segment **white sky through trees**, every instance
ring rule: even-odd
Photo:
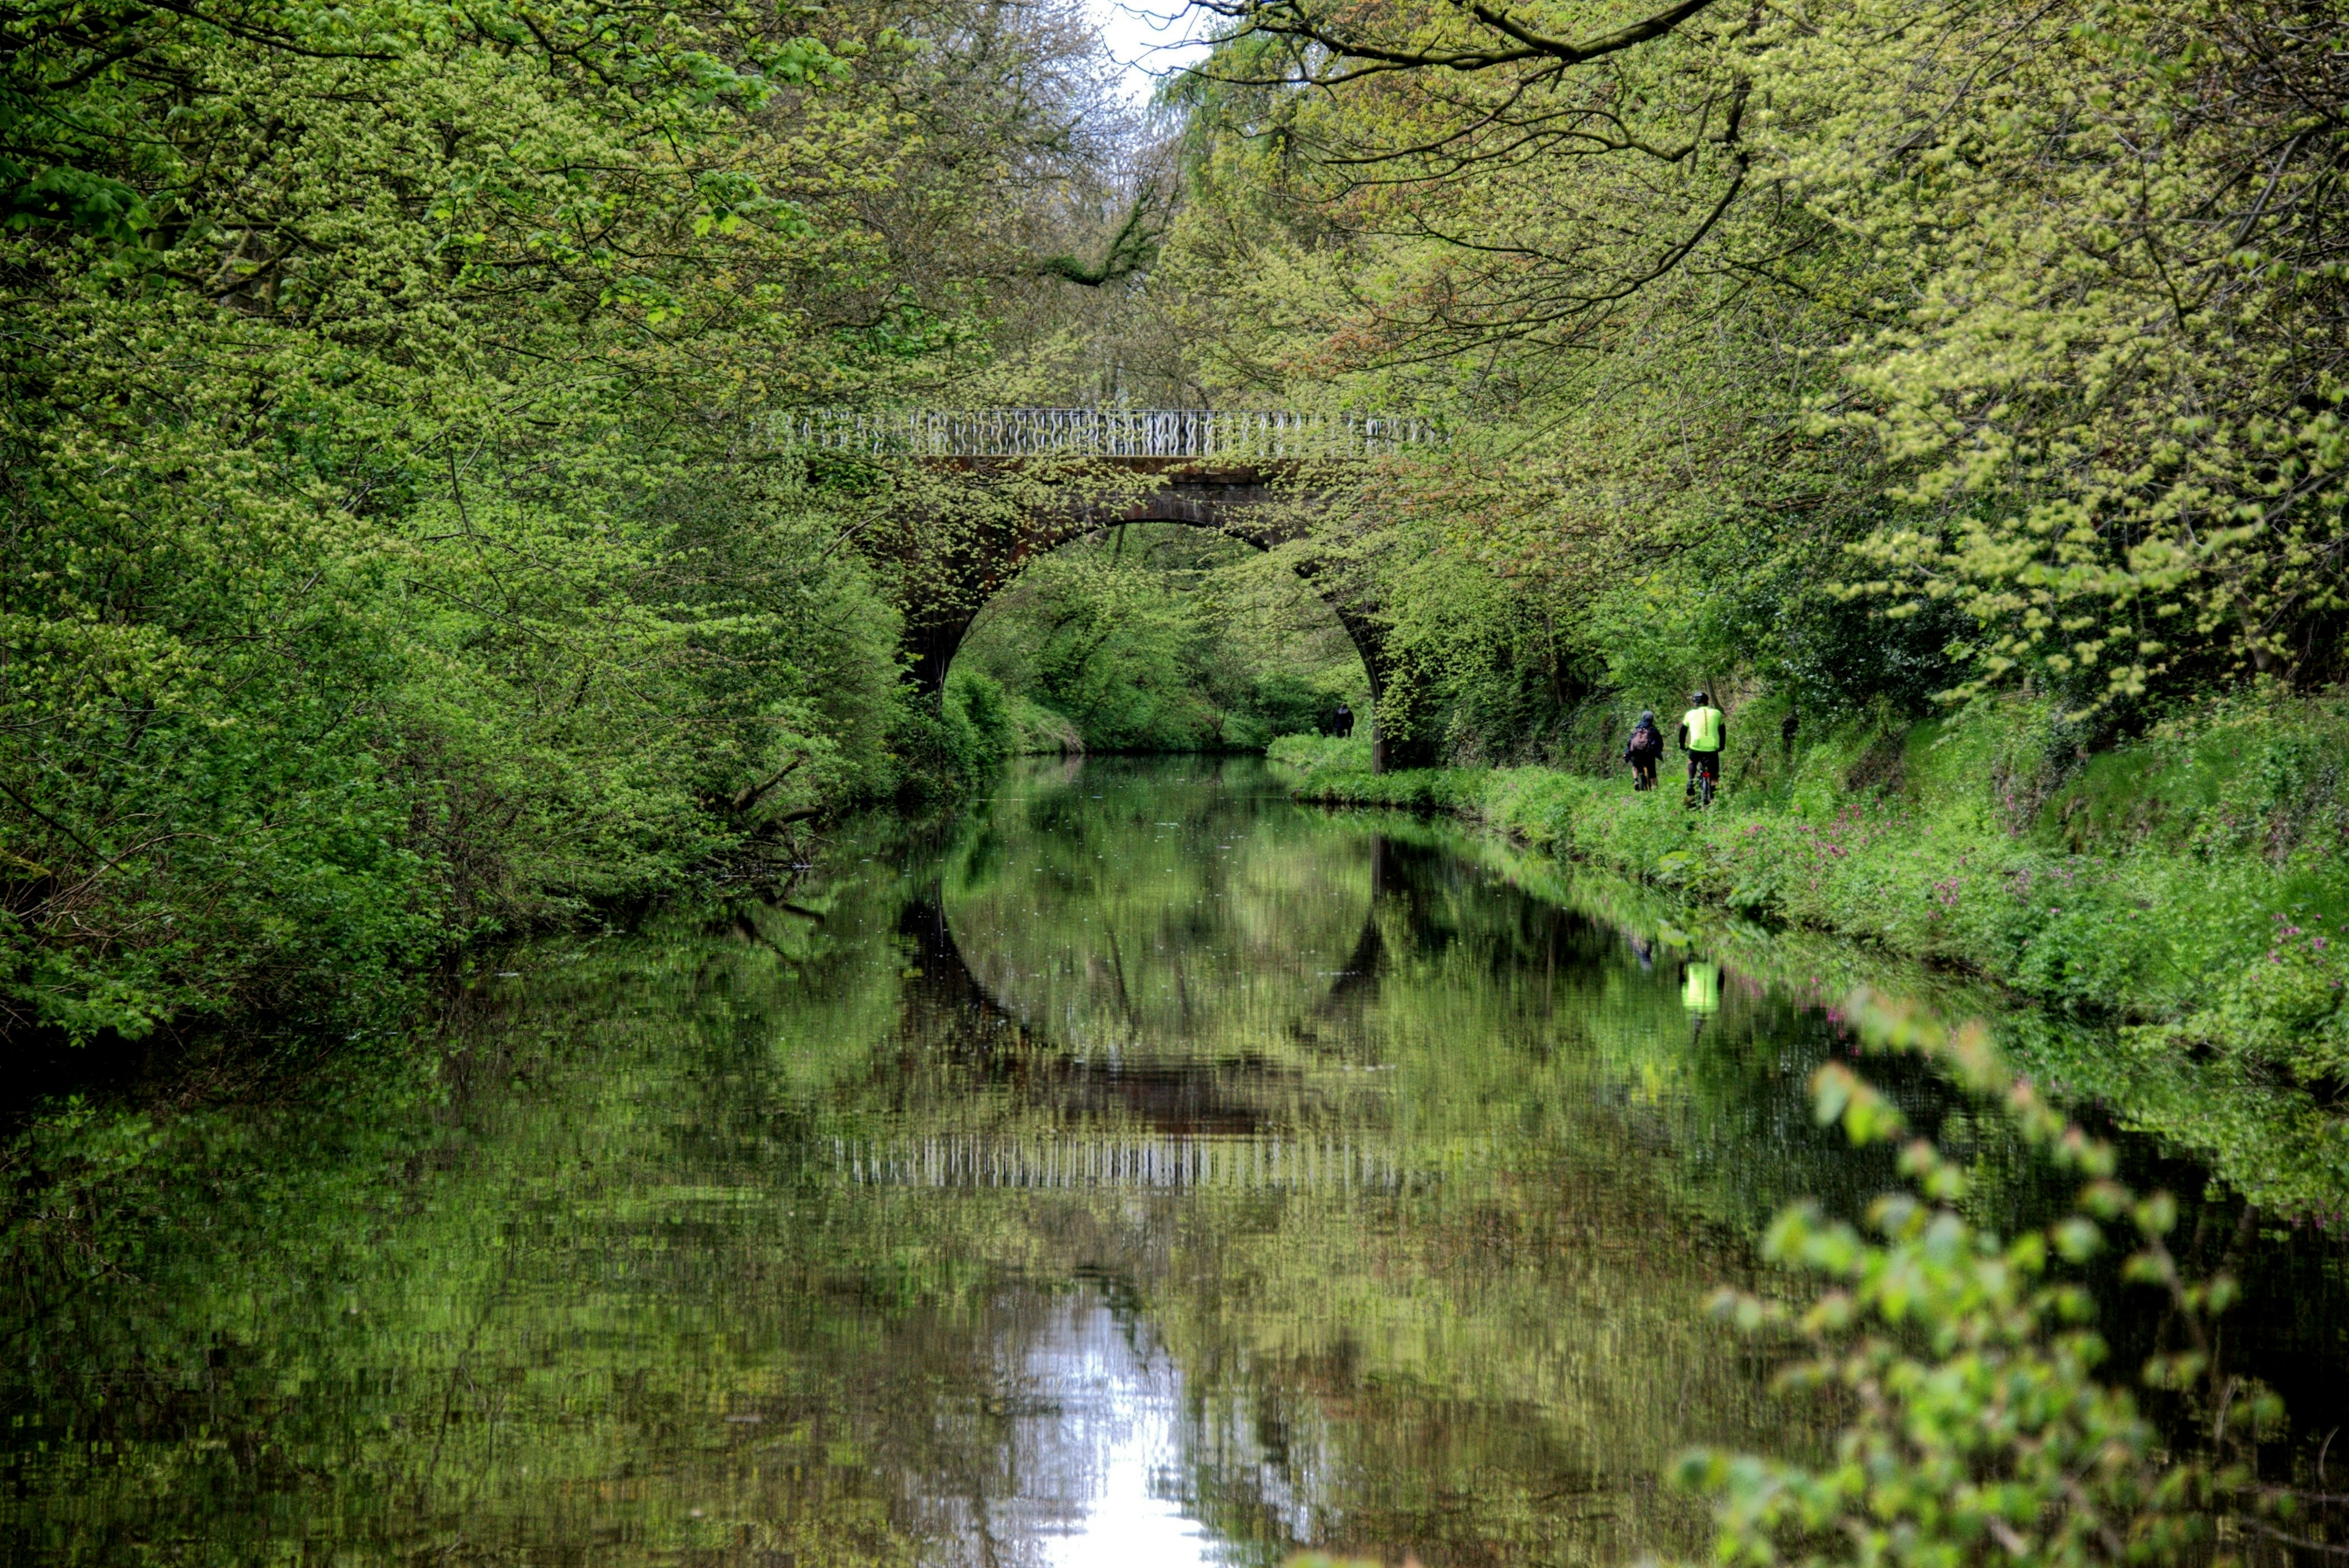
[[[1164,77],[1204,52],[1204,47],[1192,42],[1199,23],[1178,0],[1088,0],[1088,8],[1123,73],[1123,89],[1131,102],[1145,104]]]

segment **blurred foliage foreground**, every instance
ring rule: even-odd
[[[471,976],[433,1053],[402,1041],[257,1063],[233,1052],[35,1116],[9,1147],[0,1550],[19,1563],[595,1561],[723,1565],[1026,1563],[1101,1545],[1095,1524],[1158,1521],[1239,1563],[1276,1564],[1300,1549],[1434,1563],[1619,1563],[1644,1553],[1880,1562],[2114,1562],[2326,1533],[2271,1490],[2322,1462],[2325,1412],[2344,1407],[2338,1279],[2307,1272],[2308,1236],[2267,1237],[2189,1179],[2174,1207],[2135,1174],[2147,1157],[2081,1136],[1963,1033],[1873,1001],[1857,1015],[1868,1040],[1930,1048],[1853,1075],[1854,1025],[1603,897],[1579,915],[1481,867],[1462,835],[1303,811],[1246,760],[1123,763],[1043,764],[942,840],[885,823],[842,839],[783,894],[668,912],[640,934],[530,944]],[[2102,1380],[2090,1311],[2118,1366],[2158,1369],[2142,1405]],[[2217,1265],[2241,1281],[2224,1349],[2208,1326],[2233,1286],[2187,1278]],[[1764,1256],[1826,1276],[1806,1306]]]

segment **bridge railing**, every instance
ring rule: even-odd
[[[904,410],[890,412],[818,410],[783,417],[776,435],[784,447],[880,456],[972,457],[1062,456],[1120,458],[1272,459],[1348,459],[1389,455],[1435,441],[1432,421],[1409,416],[1270,410],[1243,410],[1107,407]]]
[[[1325,1191],[1391,1191],[1424,1184],[1431,1178],[1399,1162],[1392,1151],[1353,1145],[1350,1139],[1192,1136],[1139,1133],[1087,1136],[1081,1133],[1029,1137],[959,1135],[876,1140],[834,1138],[831,1166],[839,1179],[859,1185],[957,1188],[1215,1188]]]

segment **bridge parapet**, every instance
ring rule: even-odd
[[[867,1141],[834,1138],[832,1166],[837,1176],[855,1185],[944,1187],[1296,1189],[1319,1192],[1402,1190],[1430,1185],[1433,1173],[1400,1163],[1393,1152],[1330,1138],[1256,1137],[1110,1132],[1028,1137],[972,1135]]]
[[[1408,416],[1270,410],[1149,409],[1115,407],[867,411],[835,410],[789,415],[777,421],[779,443],[788,449],[918,457],[1077,457],[1252,461],[1369,459],[1435,444],[1437,433],[1431,421]]]

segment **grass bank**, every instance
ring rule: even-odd
[[[1699,904],[1653,881],[1632,880],[1587,860],[1563,859],[1507,836],[1423,816],[1395,824],[1391,832],[1440,846],[1537,897],[1588,914],[1642,940],[1661,960],[1700,958],[1718,962],[1733,976],[1836,1013],[1861,988],[1917,1002],[1940,1017],[1979,1019],[1988,1026],[2011,1064],[2075,1106],[2101,1106],[2115,1127],[2152,1137],[2160,1147],[2183,1156],[2273,1218],[2333,1225],[2349,1218],[2349,1143],[2330,1086],[2309,1087],[2232,1053],[2165,1048],[2158,1031],[2134,1036],[2097,1021],[2046,1009],[1976,974],[1790,924],[1765,925],[1722,906]]]
[[[1336,805],[1398,806],[1457,813],[1557,857],[1574,859],[1761,924],[1832,933],[1934,966],[1974,972],[2034,1001],[2110,1023],[2111,1064],[2194,1065],[2205,1089],[2282,1094],[2291,1116],[2261,1116],[2260,1137],[2349,1140],[2349,874],[2341,852],[2349,809],[2349,699],[2203,704],[2109,752],[2085,756],[2046,708],[2021,702],[1913,725],[1862,721],[1804,746],[1779,743],[1775,726],[1733,717],[1732,734],[1769,734],[1770,743],[1732,757],[1726,790],[1711,812],[1686,811],[1678,787],[1635,794],[1628,782],[1545,768],[1433,769],[1373,775],[1363,742],[1287,737],[1269,751],[1299,798]]]

